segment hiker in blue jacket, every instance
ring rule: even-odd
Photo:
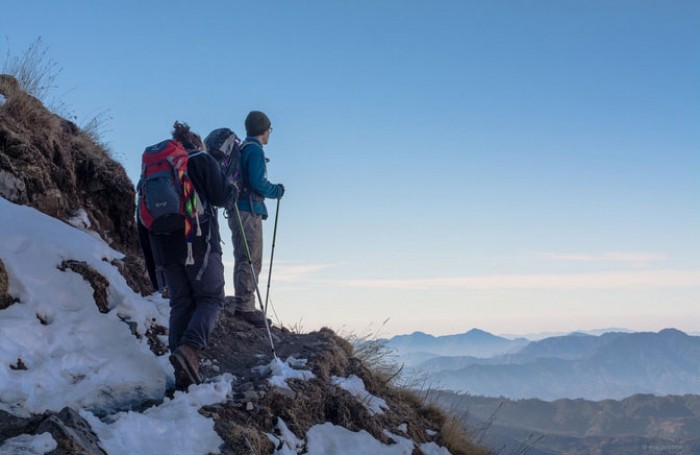
[[[229,213],[228,223],[232,233],[235,263],[234,276],[235,298],[235,315],[259,328],[265,327],[265,316],[262,311],[255,311],[255,287],[262,267],[263,237],[262,220],[269,218],[264,198],[280,199],[286,190],[282,184],[272,184],[267,179],[267,160],[262,147],[268,144],[272,130],[271,121],[262,111],[251,111],[245,120],[246,136],[241,153],[241,169],[243,185],[237,204],[241,217],[241,222],[250,253],[255,276],[252,274],[246,249],[246,245],[235,214]]]
[[[188,250],[183,229],[170,235],[155,235],[139,223],[139,234],[147,264],[158,265],[163,272],[170,298],[170,309],[169,348],[172,354],[170,360],[175,370],[176,388],[185,389],[192,383],[198,384],[203,380],[199,372],[199,351],[207,347],[208,339],[218,320],[219,312],[224,307],[224,269],[222,259],[221,241],[216,207],[232,207],[237,195],[237,190],[227,182],[218,162],[205,152],[201,138],[191,130],[187,124],[175,122],[172,138],[182,144],[189,154],[187,173],[205,208],[205,214],[200,216],[199,235],[195,235],[192,244],[193,264],[187,264]],[[150,272],[153,281],[155,273]]]

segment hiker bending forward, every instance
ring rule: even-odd
[[[237,204],[241,218],[243,233],[239,226],[239,222],[235,213],[228,213],[228,223],[232,233],[235,260],[234,279],[236,309],[234,314],[257,327],[264,327],[266,318],[262,311],[255,311],[255,288],[262,267],[263,237],[262,220],[269,218],[264,198],[280,199],[286,190],[282,184],[272,184],[267,179],[266,158],[262,147],[268,144],[272,128],[269,118],[261,111],[251,111],[245,121],[247,137],[242,145],[240,166],[243,184]],[[250,257],[255,275],[252,273],[247,251],[251,252]]]
[[[175,122],[172,138],[181,143],[188,153],[188,175],[205,208],[205,213],[200,217],[199,230],[196,225],[193,229],[201,231],[201,235],[195,235],[192,241],[190,254],[183,230],[167,235],[146,234],[151,242],[143,242],[144,225],[138,223],[144,251],[148,256],[147,246],[151,246],[155,261],[162,269],[170,297],[170,310],[169,348],[171,352],[171,362],[175,368],[176,386],[180,390],[194,383],[200,383],[202,378],[199,372],[199,351],[206,348],[210,334],[215,327],[224,304],[224,270],[222,259],[221,239],[215,206],[230,207],[237,196],[235,188],[228,183],[217,161],[204,151],[201,138],[190,130],[187,124]]]

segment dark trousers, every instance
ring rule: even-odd
[[[220,252],[211,251],[206,255],[207,243],[204,237],[195,237],[193,245],[194,265],[185,265],[187,252],[183,234],[177,234],[164,239],[156,239],[163,261],[163,269],[170,296],[170,331],[168,337],[168,343],[171,352],[184,343],[198,349],[205,349],[209,340],[209,336],[216,326],[224,301],[224,267]],[[202,267],[206,257],[206,266]],[[201,272],[200,279],[196,277]]]
[[[184,261],[170,262],[164,266],[165,277],[170,293],[170,316],[169,347],[172,353],[180,344],[186,344],[199,349],[206,348],[210,334],[217,325],[219,313],[224,303],[224,269],[220,252],[210,252],[208,257],[207,264],[199,280],[195,279],[202,266],[202,260],[195,256],[195,264],[185,266]]]

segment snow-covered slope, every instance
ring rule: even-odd
[[[130,289],[112,261],[122,256],[96,237],[48,216],[30,207],[15,205],[0,197],[0,223],[3,227],[0,255],[9,279],[9,294],[20,301],[0,313],[0,408],[19,414],[59,411],[66,406],[78,409],[108,410],[117,409],[139,400],[162,399],[170,371],[163,359],[153,355],[143,335],[154,324],[167,326],[168,303],[156,296],[143,298]],[[91,284],[81,275],[62,265],[67,261],[81,261],[108,280],[107,294],[108,314],[101,313],[95,301]],[[134,337],[124,320],[132,321],[141,339]]]

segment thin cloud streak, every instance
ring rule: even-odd
[[[338,266],[338,264],[315,264],[293,265],[287,265],[280,263],[273,266],[273,281],[293,282],[302,281],[309,281],[310,277],[316,273],[330,269]],[[263,269],[260,276],[261,283],[267,281],[268,264],[263,264]],[[224,261],[223,263],[226,268],[235,269],[235,261]]]
[[[334,264],[308,264],[306,265],[281,265],[273,267],[273,281],[286,282],[305,282],[311,275],[337,266]]]
[[[539,254],[540,257],[553,260],[579,262],[617,262],[639,264],[648,264],[654,262],[663,262],[668,260],[668,255],[660,253],[638,252],[627,253],[625,252],[605,252],[596,254],[588,253],[582,253],[566,254],[545,252]]]
[[[650,271],[618,271],[572,274],[490,275],[434,278],[428,279],[406,280],[337,280],[329,282],[335,286],[354,288],[375,288],[417,290],[450,289],[480,290],[515,289],[546,290],[614,289],[642,289],[688,287],[700,287],[700,270],[685,270],[663,269]]]

